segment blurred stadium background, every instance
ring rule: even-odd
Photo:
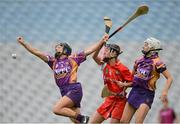
[[[122,31],[113,37],[110,42],[119,44],[124,51],[120,58],[122,62],[132,69],[134,61],[141,53],[140,51],[144,40],[148,37],[154,37],[162,41],[162,45],[164,49],[161,53],[161,57],[167,65],[174,78],[174,81],[169,93],[170,104],[175,110],[179,117],[180,114],[180,100],[179,96],[180,92],[180,76],[178,76],[180,72],[180,51],[180,26],[179,22],[180,18],[180,1],[176,0],[160,0],[156,1],[140,0],[83,0],[25,0],[1,0],[0,3],[0,58],[0,123],[7,122],[12,123],[27,122],[66,123],[70,122],[68,118],[57,116],[52,113],[52,108],[53,106],[60,96],[59,90],[54,81],[52,72],[46,64],[35,57],[26,52],[24,48],[17,44],[16,39],[17,36],[23,36],[31,44],[38,49],[47,53],[53,54],[54,50],[54,45],[59,41],[68,42],[73,47],[73,51],[79,51],[92,44],[102,37],[104,30],[103,16],[109,16],[113,21],[113,27],[111,31],[116,29],[121,24],[134,12],[139,5],[146,4],[149,6],[150,10],[148,14],[140,17],[131,23]],[[100,93],[103,86],[102,74],[100,69],[90,57],[80,66],[78,74],[78,80],[82,82],[84,95],[82,102],[82,113],[88,115],[92,115],[98,106],[102,103],[103,99],[100,98]],[[152,107],[145,121],[146,122],[157,122],[157,114],[162,105],[160,100],[158,99],[165,83],[165,79],[161,78],[157,84],[156,96]],[[11,54],[13,53],[17,53],[17,59],[12,59]]]

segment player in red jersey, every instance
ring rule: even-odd
[[[122,52],[119,46],[115,44],[106,44],[105,47],[105,53],[103,61],[98,57],[99,52],[102,46],[94,53],[93,58],[98,65],[102,65],[102,64],[106,63],[105,67],[103,69],[103,76],[104,80],[105,88],[104,87],[105,92],[108,92],[108,94],[104,101],[97,110],[94,114],[90,119],[90,123],[100,123],[109,118],[111,118],[110,123],[116,123],[120,122],[121,117],[126,103],[126,94],[125,90],[127,86],[128,87],[132,85],[132,75],[127,67],[121,63],[118,57]]]

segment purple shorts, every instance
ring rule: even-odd
[[[135,87],[133,87],[129,94],[127,102],[135,108],[137,108],[135,109],[139,108],[140,105],[144,103],[148,105],[150,109],[153,102],[155,93],[156,92],[148,90],[137,86]]]
[[[82,88],[80,83],[74,83],[66,85],[65,85],[61,87],[60,88],[61,95],[64,96],[64,95],[70,98],[74,103],[74,107],[79,107],[80,109],[80,103],[83,95]]]

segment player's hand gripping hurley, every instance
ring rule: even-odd
[[[121,26],[114,31],[109,37],[109,39],[113,36],[119,31],[123,28],[129,23],[136,18],[142,15],[147,14],[149,10],[148,6],[144,5],[143,5],[139,7],[138,7],[134,14],[130,16],[126,22]],[[106,33],[108,34],[112,26],[112,22],[110,18],[108,17],[104,17],[105,29],[105,33]],[[107,86],[105,86],[102,91],[101,93],[101,97],[104,98],[112,95],[116,95],[114,94],[108,90]]]

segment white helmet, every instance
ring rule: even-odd
[[[152,37],[148,38],[143,42],[148,43],[148,48],[149,46],[150,50],[158,50],[156,51],[161,50],[162,50],[161,46],[161,42],[155,38]]]

